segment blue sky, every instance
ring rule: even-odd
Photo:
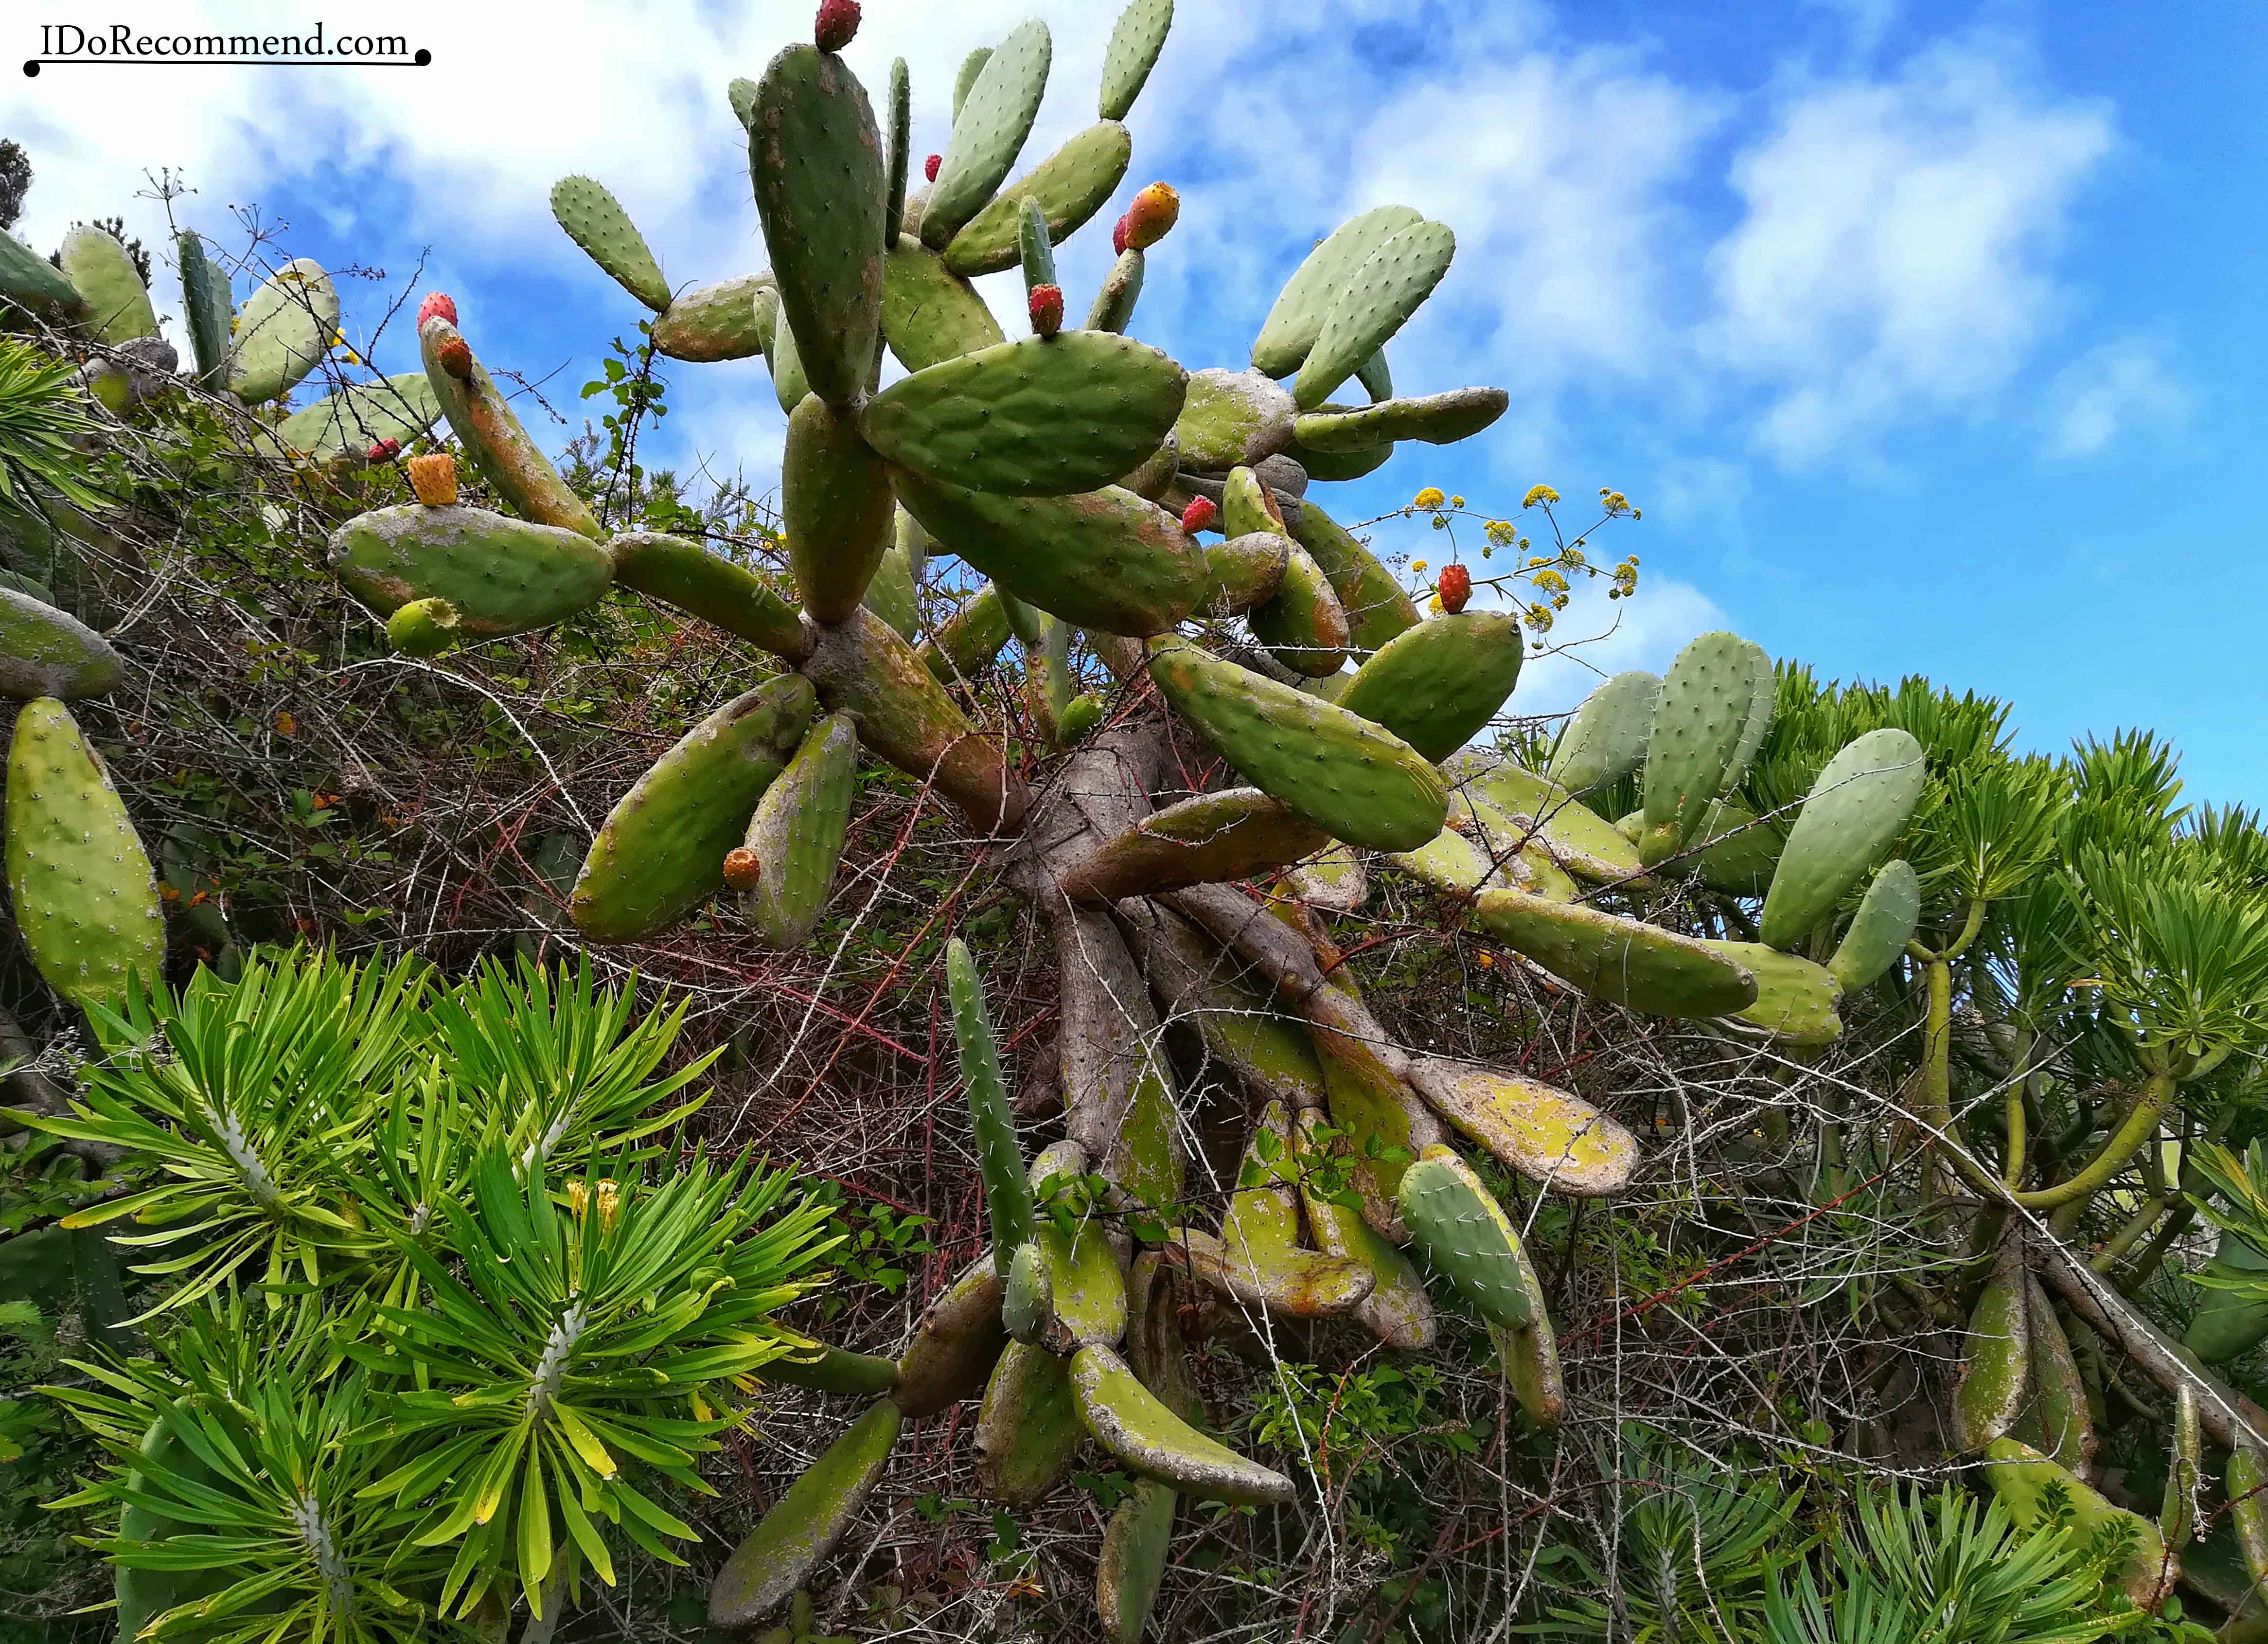
[[[1258,0],[1232,8],[1184,4],[1163,63],[1132,116],[1136,156],[1123,193],[1162,177],[1182,191],[1182,225],[1156,252],[1134,331],[1192,366],[1239,364],[1276,291],[1312,240],[1358,210],[1403,200],[1458,231],[1456,267],[1389,352],[1404,393],[1490,381],[1511,389],[1513,409],[1486,435],[1446,451],[1418,445],[1331,503],[1342,519],[1388,511],[1430,483],[1502,512],[1541,479],[1575,500],[1612,484],[1646,512],[1596,545],[1642,556],[1646,584],[1593,662],[1660,668],[1693,631],[1728,625],[1831,676],[1930,676],[2009,697],[2029,747],[2139,723],[2176,738],[2192,798],[2268,803],[2264,675],[2268,250],[2258,201],[2268,163],[2268,11],[2231,0],[2165,6],[1786,0],[1698,7],[1629,0],[1453,6],[1366,0]],[[618,192],[679,284],[742,273],[764,262],[725,83],[810,29],[810,3],[549,8],[390,5],[382,18],[436,54],[427,70],[70,69],[6,81],[0,130],[26,143],[40,172],[22,228],[46,247],[71,217],[122,210],[145,233],[161,221],[142,173],[170,164],[197,190],[176,212],[232,250],[245,243],[232,205],[290,224],[278,253],[385,270],[385,279],[342,280],[350,335],[365,335],[421,257],[489,364],[544,376],[562,409],[638,311],[550,222],[544,195],[557,175],[585,171]],[[851,63],[877,88],[895,54],[913,65],[917,154],[943,147],[954,68],[1033,10],[1033,0],[870,0]],[[773,473],[781,421],[760,363],[675,369],[666,456]],[[1027,162],[1087,123],[1115,4],[1057,0],[1054,80]],[[289,29],[313,9],[210,2],[145,8],[150,19]],[[1071,308],[1081,311],[1108,259],[1107,215],[1062,254]],[[1572,703],[1586,669],[1535,668],[1518,698],[1542,710]],[[1395,520],[1380,545],[1438,559],[1438,538]],[[405,369],[415,349],[401,322],[373,350],[381,367]],[[1611,608],[1581,600],[1559,632],[1603,628]],[[1016,291],[987,287],[1013,334]]]

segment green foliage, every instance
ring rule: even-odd
[[[0,335],[0,503],[17,509],[38,509],[50,493],[82,508],[100,506],[104,499],[89,480],[75,444],[96,428],[92,405],[78,385],[73,366],[21,339]]]

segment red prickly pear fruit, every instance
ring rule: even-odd
[[[428,294],[422,302],[416,315],[416,328],[421,331],[427,321],[438,315],[453,325],[458,323],[458,311],[453,299],[446,293],[436,291]]]
[[[1123,215],[1114,226],[1112,240],[1114,252],[1122,255],[1129,247],[1130,217]]]
[[[815,17],[814,41],[822,51],[839,52],[850,44],[857,33],[861,19],[861,9],[857,0],[823,0]]]
[[[1191,500],[1182,515],[1181,525],[1185,533],[1192,535],[1213,527],[1219,513],[1219,507],[1208,498],[1201,496]]]
[[[943,158],[940,153],[931,153],[924,161],[924,177],[933,183],[939,175]]]
[[[415,494],[422,505],[437,507],[452,505],[457,503],[459,495],[453,457],[446,451],[410,457],[404,466]]]
[[[723,875],[727,886],[735,890],[747,891],[755,889],[761,879],[761,867],[759,859],[754,851],[744,846],[734,848],[726,854],[723,866]]]
[[[370,446],[366,453],[369,461],[377,464],[389,461],[397,454],[401,448],[399,440],[387,437],[379,440]]]
[[[1049,284],[1033,287],[1028,295],[1029,317],[1034,334],[1041,337],[1052,337],[1061,328],[1064,308],[1063,294],[1058,285]]]
[[[1465,608],[1472,593],[1472,582],[1469,570],[1461,564],[1452,564],[1442,570],[1437,583],[1436,591],[1444,610],[1450,614],[1461,613]]]
[[[1127,243],[1135,249],[1146,249],[1159,241],[1172,229],[1177,220],[1180,208],[1177,192],[1163,181],[1153,182],[1138,193],[1124,217]]]
[[[436,358],[448,374],[460,380],[470,380],[474,362],[469,346],[461,336],[449,338],[436,350]]]

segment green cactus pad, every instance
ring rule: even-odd
[[[341,308],[335,288],[320,265],[306,258],[290,262],[254,290],[239,314],[231,350],[226,386],[248,404],[261,404],[289,393],[316,367],[331,346],[337,331]]]
[[[5,860],[16,924],[40,976],[77,1006],[122,1004],[130,976],[138,971],[146,985],[158,982],[166,941],[158,888],[148,857],[110,778],[63,703],[43,697],[28,703],[18,713],[9,757],[5,803]]]
[[[1289,527],[1293,538],[1313,557],[1332,586],[1349,620],[1351,645],[1359,652],[1376,652],[1420,621],[1417,607],[1393,576],[1363,545],[1335,521],[1311,498],[1306,498]]]
[[[1729,796],[1740,789],[1771,726],[1777,706],[1777,682],[1774,665],[1768,652],[1753,642],[1745,642],[1753,672],[1752,694],[1741,735],[1720,784],[1720,793]]]
[[[1050,244],[1059,244],[1095,216],[1118,187],[1130,161],[1131,133],[1116,120],[1106,119],[1078,134],[1020,180],[1011,184],[955,233],[941,252],[946,267],[966,278],[1001,271],[1018,264],[1019,221],[1026,202],[1035,202],[1045,217]]]
[[[696,542],[660,533],[636,532],[612,538],[606,546],[615,584],[690,614],[793,662],[808,654],[809,638],[793,607],[749,569],[716,555]]]
[[[993,54],[993,48],[977,48],[968,53],[957,70],[952,100],[953,119],[957,122],[970,92]]]
[[[552,213],[563,230],[612,278],[658,315],[671,306],[671,289],[650,247],[616,197],[597,181],[580,175],[563,178],[553,185],[549,198]]]
[[[997,586],[988,582],[967,601],[932,637],[923,641],[917,654],[934,676],[942,681],[972,679],[988,668],[1011,636],[1006,606]]]
[[[886,245],[896,239],[904,214],[911,172],[911,120],[909,70],[904,57],[894,58],[890,70],[887,123],[886,132],[886,173],[883,223]]]
[[[1300,675],[1326,679],[1341,672],[1346,659],[1350,635],[1347,617],[1330,584],[1305,549],[1292,546],[1286,558],[1285,572],[1274,595],[1248,613],[1248,625],[1277,662]]]
[[[0,232],[0,296],[39,315],[55,320],[77,320],[86,315],[86,303],[71,282],[38,254],[10,234]]]
[[[869,401],[858,417],[858,427],[875,452],[934,483],[1008,496],[1064,497],[1108,485],[1157,450],[1182,409],[1187,377],[1179,365],[1152,348],[1108,333],[1076,331],[1002,343],[926,367]]]
[[[2268,1581],[2268,1456],[2250,1442],[2240,1441],[2231,1453],[2226,1473],[2226,1489],[2232,1530],[2246,1569],[2256,1588]]]
[[[1911,819],[1926,780],[1926,757],[1918,741],[1904,729],[1886,726],[1865,733],[1839,751],[1822,771],[1792,827],[1765,902],[1759,930],[1763,940],[1777,947],[1793,947],[1827,919],[1845,894],[1873,869]]]
[[[894,542],[883,553],[861,603],[909,641],[912,638],[919,623],[918,593],[907,551],[901,542]]]
[[[1698,636],[1681,651],[1663,681],[1648,740],[1643,787],[1646,830],[1639,842],[1640,858],[1649,867],[1680,851],[1699,826],[1709,805],[1720,796],[1725,776],[1749,717],[1754,689],[1753,648],[1739,636],[1720,630]]]
[[[1585,807],[1554,783],[1507,760],[1474,765],[1479,774],[1469,778],[1468,790],[1475,799],[1493,807],[1518,829],[1516,835],[1494,840],[1499,850],[1514,849],[1530,837],[1565,871],[1594,884],[1624,884],[1642,879],[1643,872],[1635,847],[1615,826]],[[1460,761],[1450,774],[1465,780],[1467,767]],[[1484,826],[1495,820],[1481,814]]]
[[[1961,1369],[1953,1398],[1953,1441],[1958,1450],[1972,1453],[2005,1436],[2015,1424],[2025,1403],[2031,1354],[2021,1259],[2003,1256],[1973,1306],[1962,1340]]]
[[[1044,22],[1032,18],[1016,27],[985,60],[957,109],[950,137],[924,207],[920,237],[924,244],[940,252],[990,203],[1012,168],[1033,125],[1044,92],[1051,60],[1051,38]]]
[[[1078,746],[1101,724],[1108,712],[1108,698],[1090,691],[1075,697],[1064,708],[1057,728],[1058,740],[1062,748],[1068,748]]]
[[[1339,706],[1392,730],[1430,761],[1442,762],[1476,735],[1503,706],[1515,686],[1525,652],[1525,640],[1518,617],[1506,612],[1477,610],[1435,617],[1408,629],[1381,649],[1359,667],[1336,699]]]
[[[1638,1160],[1637,1140],[1624,1127],[1574,1094],[1524,1076],[1433,1058],[1415,1058],[1409,1082],[1439,1114],[1507,1168],[1559,1193],[1577,1197],[1610,1196],[1626,1187]]]
[[[784,950],[801,947],[818,923],[842,857],[852,802],[858,790],[858,751],[855,725],[847,716],[831,715],[816,722],[779,778],[767,789],[747,828],[742,844],[756,857],[760,877],[745,902],[752,924],[769,944]]]
[[[806,612],[821,624],[839,624],[858,608],[881,556],[894,540],[895,505],[887,467],[860,435],[858,421],[815,394],[806,396],[791,415],[783,456],[781,515],[791,564]]]
[[[1736,1014],[1756,1002],[1759,985],[1752,972],[1732,957],[1697,940],[1590,908],[1558,903],[1522,891],[1487,890],[1475,902],[1476,918],[1491,935],[1592,998],[1653,1014],[1696,1018]]]
[[[2013,1434],[2064,1466],[2080,1471],[2090,1466],[2097,1449],[2087,1387],[2065,1331],[2043,1287],[2028,1272],[2025,1276],[2027,1322],[2031,1344],[2030,1385],[2023,1411]]]
[[[518,520],[463,505],[435,507],[409,504],[373,511],[348,520],[329,539],[329,566],[347,589],[383,616],[414,600],[439,597],[454,605],[468,638],[486,638],[545,627],[587,608],[604,595],[613,576],[612,564],[605,551],[576,532]]]
[[[1240,1456],[1191,1427],[1141,1384],[1116,1354],[1101,1346],[1082,1348],[1071,1363],[1073,1389],[1079,1417],[1101,1446],[1138,1475],[1155,1478],[1195,1499],[1222,1501],[1233,1505],[1265,1505],[1290,1500],[1296,1493],[1290,1479]]]
[[[849,408],[865,387],[877,350],[881,310],[885,177],[881,140],[864,88],[838,55],[796,44],[776,55],[760,82],[750,141],[750,167],[755,195],[780,295],[781,309],[811,389],[833,407]]]
[[[737,122],[746,132],[753,128],[759,89],[757,82],[746,77],[736,77],[728,83],[727,101]]]
[[[1005,336],[982,297],[937,255],[909,237],[901,237],[886,259],[882,328],[891,350],[911,372],[1001,344]]]
[[[1262,1099],[1281,1099],[1294,1109],[1322,1107],[1328,1099],[1323,1074],[1312,1042],[1303,1025],[1276,1010],[1263,990],[1215,952],[1205,940],[1176,917],[1165,915],[1160,940],[1147,949],[1147,968],[1164,997],[1172,1001],[1174,1018],[1196,1027],[1208,1056],[1228,1068],[1248,1092]]]
[[[802,739],[816,711],[815,694],[808,680],[790,675],[769,681],[718,709],[660,757],[618,802],[596,836],[569,901],[570,915],[586,939],[601,943],[637,941],[662,933],[722,888],[724,858],[737,845],[757,802]]]
[[[1135,494],[1115,487],[1061,498],[1017,498],[934,483],[903,468],[894,472],[900,500],[943,547],[1002,586],[1005,591],[1076,626],[1137,637],[1166,632],[1189,612],[1203,588],[1204,552],[1172,515]]]
[[[861,746],[920,782],[932,781],[972,826],[987,832],[1017,826],[1029,804],[1028,793],[1000,748],[967,719],[909,645],[880,619],[860,609],[841,625],[815,631],[812,653],[802,667],[829,711],[850,713],[858,722]]]
[[[1116,24],[1105,55],[1099,105],[1102,119],[1123,120],[1133,105],[1161,53],[1174,18],[1174,0],[1130,0]]]
[[[774,384],[776,399],[782,411],[792,414],[812,393],[805,375],[792,329],[782,321],[777,290],[759,292],[754,300],[759,308],[769,301],[773,312],[767,359]]]
[[[1868,986],[1889,971],[1902,956],[1918,925],[1922,897],[1918,876],[1909,862],[1896,859],[1877,870],[1828,967],[1845,993],[1852,993]]]
[[[776,285],[768,272],[734,276],[681,293],[651,324],[651,338],[657,351],[674,358],[698,364],[752,358],[764,352],[763,329],[776,309]]]
[[[999,1358],[988,1385],[976,1429],[974,1446],[977,1487],[985,1499],[1009,1506],[1029,1505],[1048,1494],[1061,1479],[1084,1436],[1066,1359],[1045,1349],[1012,1340]]]
[[[596,521],[530,438],[476,358],[472,362],[469,379],[460,380],[441,365],[438,352],[447,343],[462,340],[457,328],[438,315],[425,322],[419,337],[423,365],[443,410],[476,469],[500,498],[527,520],[573,531],[594,539],[600,534]]]
[[[1268,1255],[1195,1229],[1177,1229],[1168,1236],[1167,1255],[1205,1285],[1245,1307],[1263,1310],[1292,1323],[1306,1323],[1351,1314],[1371,1294],[1376,1282],[1376,1274],[1361,1262],[1290,1247]]]
[[[1346,844],[1381,851],[1413,850],[1438,834],[1447,815],[1447,793],[1438,771],[1402,740],[1352,713],[1216,657],[1183,640],[1169,637],[1151,641],[1150,673],[1171,707],[1184,716],[1248,782],[1278,799],[1296,815]]]
[[[1398,232],[1425,222],[1422,214],[1403,205],[1381,206],[1351,219],[1315,247],[1283,288],[1252,347],[1253,367],[1273,380],[1300,370],[1322,331],[1325,319],[1345,287],[1375,251]]]
[[[63,273],[85,301],[88,321],[99,341],[114,345],[159,335],[151,296],[121,240],[103,228],[80,223],[66,233],[60,254]]]
[[[1146,260],[1144,251],[1131,247],[1121,253],[1099,287],[1086,323],[1086,329],[1123,333],[1130,322],[1144,284]]]
[[[1430,1111],[1381,1059],[1372,1043],[1313,1028],[1309,1033],[1323,1076],[1327,1094],[1326,1109],[1334,1124],[1353,1139],[1359,1153],[1354,1169],[1354,1185],[1369,1225],[1396,1242],[1407,1237],[1395,1201],[1398,1187],[1407,1164],[1425,1146],[1441,1140],[1447,1133]],[[1372,1143],[1400,1157],[1372,1157]],[[1344,974],[1334,972],[1335,983]]]
[[[1706,888],[1726,895],[1756,898],[1766,893],[1786,838],[1777,821],[1761,821],[1746,806],[1729,799],[1712,802],[1682,858],[1666,871],[1696,879]],[[1638,830],[1642,832],[1644,815],[1640,812]]]
[[[1113,1512],[1105,1530],[1097,1569],[1097,1604],[1106,1639],[1109,1644],[1139,1644],[1154,1606],[1168,1560],[1178,1494],[1173,1487],[1155,1479],[1138,1479]],[[1154,0],[1155,4],[1170,4],[1170,0]]]
[[[421,658],[436,657],[454,647],[464,637],[460,614],[451,601],[436,596],[413,600],[398,607],[387,620],[387,638],[398,652]]]
[[[184,318],[201,386],[210,391],[225,386],[233,310],[228,281],[205,251],[202,237],[186,229],[176,236],[176,254],[182,281]]]
[[[1374,406],[1395,398],[1390,367],[1382,347],[1358,371],[1357,378]]]
[[[0,696],[27,700],[42,697],[73,699],[106,695],[122,678],[123,662],[103,637],[48,601],[12,588],[0,588]]]
[[[1837,1010],[1842,991],[1831,973],[1821,965],[1760,943],[1712,940],[1708,944],[1754,974],[1758,988],[1756,1001],[1734,1015],[1734,1019],[1768,1032],[1777,1041],[1800,1048],[1818,1048],[1832,1043],[1842,1032]]]
[[[1398,1190],[1399,1205],[1413,1237],[1432,1263],[1489,1323],[1512,1331],[1525,1328],[1537,1316],[1537,1309],[1521,1270],[1520,1241],[1500,1205],[1466,1162],[1451,1147],[1429,1145],[1403,1173]]]
[[[350,386],[292,414],[276,429],[276,439],[285,446],[322,462],[344,454],[361,455],[371,446],[389,439],[405,445],[425,432],[443,415],[440,402],[429,377],[423,371],[393,376],[379,382]]]
[[[1245,880],[1298,860],[1329,843],[1324,834],[1255,787],[1243,787],[1190,797],[1156,812],[1120,835],[1095,847],[1058,877],[1058,889],[1071,899],[1108,904],[1128,896],[1152,895],[1195,884]]]
[[[1357,1264],[1372,1276],[1371,1288],[1351,1315],[1385,1345],[1403,1351],[1422,1351],[1434,1344],[1439,1323],[1420,1274],[1410,1260],[1366,1221],[1359,1211],[1322,1193],[1320,1175],[1333,1152],[1344,1152],[1344,1138],[1326,1141],[1327,1119],[1321,1111],[1310,1110],[1295,1115],[1294,1149],[1301,1166],[1299,1177],[1300,1202],[1317,1245],[1325,1254]]]
[[[1534,1323],[1517,1331],[1491,1324],[1487,1327],[1505,1375],[1521,1409],[1535,1425],[1547,1430],[1557,1428],[1565,1413],[1565,1390],[1555,1332],[1544,1310],[1540,1284],[1523,1249],[1520,1256],[1521,1266],[1536,1309]]]
[[[758,1379],[769,1384],[794,1386],[837,1395],[874,1397],[891,1393],[897,1378],[897,1365],[889,1360],[821,1345],[814,1353],[772,1360],[755,1371]]]
[[[1333,845],[1292,868],[1285,877],[1285,888],[1311,908],[1323,912],[1351,913],[1359,910],[1368,898],[1368,874],[1362,855],[1344,845]]]
[[[1434,838],[1415,851],[1394,853],[1388,857],[1388,862],[1444,895],[1468,901],[1491,882],[1495,871],[1488,856],[1462,833],[1446,826]]]
[[[1008,1340],[1002,1321],[1003,1284],[989,1250],[926,1306],[899,1364],[894,1399],[911,1419],[934,1414],[982,1392]]]
[[[1640,671],[1628,671],[1612,676],[1591,693],[1561,737],[1548,766],[1548,775],[1578,797],[1638,770],[1645,763],[1653,717],[1662,682],[1657,676]]]
[[[1106,1226],[1100,1220],[1087,1219],[1067,1232],[1042,1216],[1036,1227],[1035,1244],[1048,1273],[1046,1314],[1040,1341],[1051,1351],[1066,1355],[1085,1345],[1115,1346],[1123,1337],[1127,1316],[1125,1280]],[[1035,1183],[1044,1180],[1045,1154],[1032,1174]]]
[[[2245,1291],[2199,1286],[2198,1290],[2198,1309],[2182,1341],[2184,1347],[2207,1364],[2221,1364],[2232,1360],[2268,1338],[2268,1299],[2257,1299]],[[2207,1269],[2219,1277],[2250,1277],[2268,1272],[2268,1256],[2231,1234],[2223,1232]]]
[[[979,1167],[995,1250],[1014,1253],[1033,1242],[1037,1226],[1023,1157],[1016,1139],[1012,1112],[1000,1071],[982,977],[965,944],[955,937],[947,946],[948,989],[961,1073],[968,1094]]]
[[[1211,475],[1256,463],[1283,450],[1291,439],[1296,410],[1290,394],[1278,384],[1256,371],[1233,372],[1216,367],[1198,371],[1189,377],[1186,399],[1174,426],[1183,469]]]
[[[2050,1522],[2047,1493],[2050,1485],[2061,1485],[2073,1511],[2073,1530],[2082,1542],[2113,1525],[2132,1537],[2132,1554],[2119,1573],[2120,1587],[2139,1609],[2154,1610],[2170,1589],[2180,1567],[2178,1558],[2170,1558],[2155,1522],[2115,1506],[2074,1473],[2021,1441],[1999,1437],[1986,1446],[1984,1476],[2020,1530],[2029,1530]]]
[[[896,1404],[885,1397],[861,1417],[787,1490],[754,1530],[733,1552],[710,1588],[709,1620],[716,1627],[745,1627],[762,1622],[787,1603],[841,1539],[880,1478],[902,1426],[903,1415]]]
[[[1036,201],[1027,199],[1017,201],[1020,268],[1027,298],[1041,287],[1057,284],[1057,274],[1045,212]]]
[[[1052,1272],[1035,1242],[1017,1247],[1010,1262],[1002,1293],[1002,1320],[1009,1338],[1015,1342],[1027,1345],[1038,1345],[1052,1313]]]
[[[1272,531],[1289,535],[1282,521],[1280,507],[1252,467],[1239,465],[1232,469],[1224,482],[1221,499],[1219,527],[1225,536],[1231,538],[1257,532]]]
[[[1304,410],[1320,407],[1401,328],[1447,274],[1456,248],[1454,232],[1440,223],[1421,221],[1400,230],[1375,249],[1338,292],[1292,388],[1295,402]]]
[[[1345,453],[1366,451],[1396,440],[1415,439],[1439,445],[1452,444],[1481,432],[1494,423],[1508,406],[1509,394],[1498,387],[1469,387],[1418,398],[1382,400],[1366,408],[1340,411],[1313,411],[1300,414],[1294,425],[1295,437],[1302,447],[1318,452]]]

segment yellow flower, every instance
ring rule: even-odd
[[[1523,509],[1534,506],[1540,503],[1548,505],[1560,500],[1559,494],[1548,485],[1539,483],[1532,488],[1523,499],[1522,505]]]
[[[1481,950],[1476,955],[1477,963],[1484,969],[1492,968],[1495,962],[1493,955],[1486,950]]]
[[[1424,560],[1417,560],[1412,562],[1412,571],[1418,573],[1425,573],[1428,569],[1428,562]]]
[[[1465,498],[1462,496],[1452,495],[1448,499],[1449,506],[1454,509],[1462,510],[1465,505]]]
[[[1412,506],[1422,509],[1436,509],[1441,507],[1447,499],[1444,492],[1438,488],[1429,486],[1420,490],[1413,499]]]

